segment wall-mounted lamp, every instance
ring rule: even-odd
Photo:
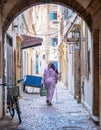
[[[81,48],[81,38],[80,27],[81,29],[80,24],[74,24],[71,30],[71,34],[72,33],[70,38],[67,38],[67,43],[70,47],[72,43],[73,49],[74,47],[73,51],[78,50],[82,49]]]
[[[67,38],[67,42],[69,46],[69,48],[74,48],[72,50],[73,51],[82,49],[81,48],[81,44],[80,31],[72,31],[72,37],[71,38]],[[70,49],[70,50],[71,50],[71,49]]]

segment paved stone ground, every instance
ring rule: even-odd
[[[25,92],[20,100],[21,112],[22,112],[21,117],[22,115],[22,122],[20,125],[18,122],[18,118],[16,114],[13,120],[12,120],[9,115],[9,114],[5,116],[3,120],[0,121],[0,130],[101,130],[101,128],[100,128],[93,123],[88,112],[83,108],[82,104],[77,104],[76,100],[73,97],[69,92],[67,88],[60,83],[58,83],[56,89],[53,100],[53,105],[51,106],[47,106],[45,100],[46,102],[46,98],[44,97],[39,97],[41,96],[37,93],[33,93],[27,94]]]

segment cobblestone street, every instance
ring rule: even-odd
[[[0,121],[0,130],[101,130],[100,128],[93,123],[87,111],[83,108],[82,104],[77,104],[77,102],[69,92],[67,88],[60,83],[58,83],[56,89],[53,100],[53,105],[51,106],[47,106],[45,100],[46,102],[46,98],[44,97],[39,97],[41,96],[37,93],[29,93],[31,94],[24,93],[21,99],[20,98],[21,113],[22,111],[21,117],[22,115],[22,122],[19,126],[17,114],[14,118],[15,119],[11,120],[9,115],[6,115],[4,119]]]

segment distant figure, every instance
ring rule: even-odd
[[[53,96],[57,81],[58,81],[58,73],[57,69],[56,69],[54,64],[51,62],[47,65],[49,66],[44,70],[43,77],[43,83],[46,88],[47,92],[47,97],[46,95],[47,101],[46,99],[47,105],[51,106],[53,104],[51,103],[52,101]]]
[[[52,63],[51,67],[58,75],[58,72],[54,64]]]

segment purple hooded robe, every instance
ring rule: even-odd
[[[52,99],[56,85],[58,78],[58,76],[56,72],[51,68],[47,68],[44,70],[43,77],[43,84],[45,85],[47,92],[47,96],[46,96],[48,101],[51,102],[52,100]]]

